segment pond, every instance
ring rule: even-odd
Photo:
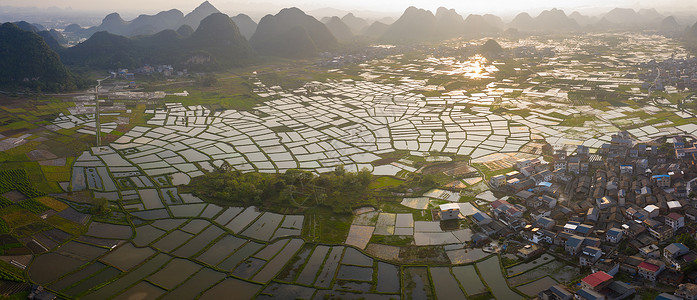
[[[141,266],[130,272],[118,279],[100,288],[96,291],[81,298],[89,300],[92,299],[97,300],[106,299],[114,295],[128,287],[131,286],[150,274],[159,269],[168,261],[172,258],[168,255],[160,253],[153,258],[149,260]],[[116,269],[112,269],[118,271],[117,275],[122,273]]]
[[[400,280],[399,267],[394,265],[382,262],[378,262],[377,278],[377,282],[376,291],[382,293],[398,293],[400,290]]]
[[[302,266],[306,263],[309,256],[313,249],[313,246],[305,245],[299,253],[293,257],[289,264],[287,265],[279,275],[277,279],[287,282],[294,282],[296,277],[301,270]]]
[[[268,261],[260,259],[251,257],[241,262],[234,270],[233,270],[231,274],[240,278],[249,279],[264,266]]]
[[[165,252],[170,252],[177,248],[191,238],[193,235],[187,233],[180,230],[176,230],[171,232],[167,235],[153,244],[152,246]]]
[[[261,292],[272,296],[267,298],[273,299],[277,298],[284,299],[311,299],[315,293],[316,290],[313,288],[303,286],[286,284],[280,283],[272,282]]]
[[[211,242],[221,236],[225,231],[214,225],[209,227],[172,253],[175,255],[182,257],[190,257],[197,253],[207,246]]]
[[[256,208],[252,206],[247,208],[227,224],[226,227],[234,233],[238,233],[242,231],[245,227],[253,221],[261,214]]]
[[[351,265],[367,267],[373,267],[373,259],[353,248],[347,247],[342,260],[341,263],[347,265]]]
[[[172,260],[160,270],[148,277],[148,280],[167,289],[172,289],[188,278],[193,274],[202,268],[201,266],[188,260],[176,258]]]
[[[191,277],[191,278],[160,299],[194,299],[207,289],[224,278],[226,277],[226,275],[208,268],[203,269]]]
[[[131,300],[135,299],[142,300],[155,299],[159,297],[167,291],[154,285],[143,281],[130,288],[121,294],[113,298],[115,300]]]
[[[244,244],[247,240],[230,235],[226,235],[200,255],[197,258],[197,260],[212,266],[215,266],[219,263],[225,258],[236,250]]]
[[[132,230],[130,226],[109,224],[106,223],[92,222],[89,226],[88,230],[86,234],[92,236],[113,239],[129,239],[132,234]]]
[[[402,297],[405,299],[429,299],[433,298],[433,294],[428,275],[428,271],[426,267],[404,267],[403,276],[404,287]]]
[[[225,225],[231,221],[237,215],[245,209],[241,207],[230,207],[217,217],[214,221],[221,225]]]
[[[450,268],[446,267],[431,267],[429,269],[436,294],[437,298],[442,299],[461,299],[466,298],[458,283],[450,272]]]
[[[322,245],[316,246],[309,259],[298,276],[296,282],[307,285],[312,285],[316,276],[320,269],[331,247]]]
[[[339,280],[345,280],[368,281],[372,281],[373,275],[373,269],[371,268],[355,266],[345,265],[341,265],[336,278]]]
[[[256,284],[240,280],[233,278],[226,278],[225,280],[203,293],[199,299],[204,300],[215,300],[220,299],[221,295],[233,295],[234,293],[236,299],[252,299],[254,296],[263,286]]]
[[[86,189],[86,181],[85,177],[84,168],[82,167],[73,167],[73,169],[71,177],[71,190],[74,191],[81,191]]]
[[[100,260],[123,271],[127,271],[139,264],[149,257],[155,254],[154,250],[150,248],[136,248],[131,243],[127,243],[101,258]]]
[[[283,219],[283,215],[272,213],[267,212],[262,215],[251,225],[243,232],[241,234],[258,240],[269,241],[278,226]],[[241,222],[245,222],[246,218],[238,221]],[[238,218],[234,218],[233,222],[237,222]]]
[[[186,225],[182,226],[181,230],[192,234],[197,234],[211,224],[209,221],[205,220],[198,219],[194,219],[189,221]]]
[[[474,262],[484,258],[491,254],[485,253],[481,248],[466,248],[464,249],[460,249],[449,251],[445,251],[448,257],[452,264],[464,264]]]
[[[178,227],[186,221],[185,219],[165,219],[161,220],[158,220],[152,223],[152,227],[153,226],[163,230],[168,231]]]
[[[145,208],[149,210],[150,209],[154,209],[163,208],[164,206],[157,189],[140,189],[139,191],[140,198],[143,203]]]
[[[122,274],[120,270],[113,268],[109,267],[94,275],[65,290],[63,292],[68,295],[74,297],[81,294],[114,278]]]
[[[553,277],[557,274],[558,270],[560,270],[566,266],[566,264],[560,261],[554,261],[544,264],[538,267],[516,276],[509,277],[508,281],[510,285],[514,286],[526,283],[548,275],[553,276]]]
[[[476,264],[476,266],[480,273],[483,280],[491,287],[497,287],[492,290],[493,295],[498,299],[522,299],[523,297],[509,288],[502,274],[498,256],[494,256],[484,261]]]
[[[302,229],[304,219],[304,215],[286,215],[283,222],[281,226],[282,228],[297,229]]]
[[[217,215],[222,209],[222,207],[213,204],[209,204],[204,210],[201,214],[200,217],[210,219]]]
[[[269,260],[277,254],[289,241],[290,240],[280,240],[270,244],[260,251],[253,256],[264,260]]]
[[[548,254],[544,254],[536,259],[530,262],[516,265],[507,269],[507,272],[509,276],[525,272],[531,269],[541,265],[545,263],[553,261],[555,258]]]
[[[318,287],[325,288],[329,288],[337,268],[343,252],[345,247],[339,246],[334,246],[331,250],[327,259],[319,275],[316,280],[314,285]]]
[[[269,282],[288,262],[296,253],[300,249],[305,242],[301,239],[293,239],[272,259],[268,263],[265,267],[256,274],[252,279],[257,282]]]
[[[458,266],[452,267],[452,272],[455,277],[468,295],[475,295],[487,292],[487,289],[482,282],[473,265],[467,265],[465,266]]]
[[[543,291],[558,283],[553,279],[549,277],[543,277],[533,282],[529,283],[516,287],[518,290],[531,297],[537,296],[539,292]]]
[[[148,210],[131,212],[132,215],[142,219],[149,220],[153,220],[160,219],[169,218],[170,216],[166,209],[154,209],[152,210]]]
[[[224,270],[231,270],[241,262],[249,257],[259,250],[265,246],[262,244],[250,241],[242,247],[236,251],[226,259],[221,262],[218,267]]]
[[[85,261],[55,253],[46,253],[35,258],[28,270],[29,277],[35,282],[42,284],[46,284],[55,280],[67,273],[77,269],[82,265],[85,264]]]
[[[92,263],[81,269],[73,273],[63,277],[59,280],[49,286],[53,290],[61,291],[70,286],[85,278],[93,275],[106,267],[106,265],[96,262],[97,263]]]
[[[100,256],[108,251],[107,249],[86,244],[73,241],[70,241],[56,250],[56,252],[68,256],[85,260],[86,261],[90,261]]]

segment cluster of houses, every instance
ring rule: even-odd
[[[584,287],[572,297],[579,299],[623,299],[620,295],[634,291],[627,284],[611,279],[620,271],[639,279],[678,287],[682,296],[690,293],[691,297],[670,295],[690,299],[697,296],[693,283],[697,283],[697,270],[693,267],[685,268],[697,259],[697,253],[680,243],[675,242],[677,236],[684,234],[695,236],[695,231],[688,226],[697,220],[697,201],[692,197],[697,189],[697,158],[694,149],[697,144],[691,137],[673,137],[666,139],[667,144],[635,144],[627,132],[621,132],[612,136],[612,140],[593,153],[586,147],[580,145],[572,156],[561,150],[555,152],[554,161],[549,163],[538,160],[519,160],[515,166],[516,171],[491,178],[490,183],[494,189],[516,195],[506,200],[491,202],[490,220],[479,216],[490,226],[496,222],[504,224],[508,230],[497,233],[518,234],[536,247],[521,249],[520,257],[529,257],[533,250],[547,248],[578,262],[579,266],[591,269],[594,273],[583,281]],[[539,295],[544,299],[567,299],[566,296]],[[558,286],[543,292],[552,294],[563,288]]]
[[[654,59],[646,63],[642,63],[639,67],[647,71],[638,75],[639,79],[644,81],[642,87],[645,89],[652,88],[656,90],[663,90],[669,86],[673,87],[679,90],[690,89],[697,89],[697,58],[694,57],[685,59],[669,59],[662,62],[656,62]]]

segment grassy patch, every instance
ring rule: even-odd
[[[83,226],[77,223],[68,220],[57,215],[54,215],[46,219],[47,223],[59,229],[76,236],[83,234],[84,228]]]
[[[379,189],[387,187],[395,187],[401,185],[404,181],[387,176],[383,176],[378,178],[372,182],[370,183],[369,188],[374,189]]]
[[[35,199],[37,200],[46,206],[51,208],[54,210],[59,212],[68,208],[68,205],[54,198],[50,197],[42,197]]]
[[[370,240],[370,243],[397,246],[407,246],[413,243],[413,236],[389,236],[377,235],[373,235]]]
[[[25,199],[18,203],[18,205],[27,210],[36,214],[39,214],[45,211],[50,209],[51,208],[47,206],[42,203],[35,198],[31,198],[33,199]]]
[[[308,210],[305,214],[307,225],[303,229],[303,234],[307,239],[322,243],[337,244],[344,243],[348,234],[353,217],[351,214],[337,214],[331,211],[333,210],[326,208],[319,207]]]
[[[10,229],[21,227],[26,225],[42,221],[39,217],[29,211],[17,206],[11,206],[0,211],[0,216],[7,224]]]

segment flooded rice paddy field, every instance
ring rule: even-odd
[[[329,296],[345,298],[375,298],[380,299],[437,297],[452,298],[472,297],[490,292],[487,286],[507,287],[492,291],[496,297],[524,297],[508,287],[497,257],[479,256],[466,265],[442,267],[408,266],[378,259],[352,246],[312,244],[297,237],[273,238],[273,232],[284,228],[301,231],[303,222],[302,216],[263,213],[251,208],[219,208],[207,218],[195,217],[177,218],[173,216],[140,222],[138,226],[126,226],[92,221],[84,237],[69,241],[37,256],[27,269],[32,280],[65,297],[87,299],[132,299],[132,297],[173,299],[194,298],[200,295],[204,299],[215,298],[218,293],[234,292],[239,299],[256,298],[305,298],[319,299]],[[524,294],[528,294],[557,279],[541,276],[526,281],[519,289]],[[417,226],[419,230],[436,229],[430,224],[393,214],[389,221],[402,226]],[[237,226],[237,233],[225,226],[238,217],[245,222],[247,226]],[[102,246],[86,241],[103,240]],[[565,265],[557,262],[558,270]],[[525,264],[514,268],[528,268]]]

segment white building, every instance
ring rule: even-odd
[[[446,204],[443,204],[439,206],[440,210],[440,214],[441,220],[445,220],[460,219],[464,218],[460,212],[460,206],[456,203],[450,203]]]

